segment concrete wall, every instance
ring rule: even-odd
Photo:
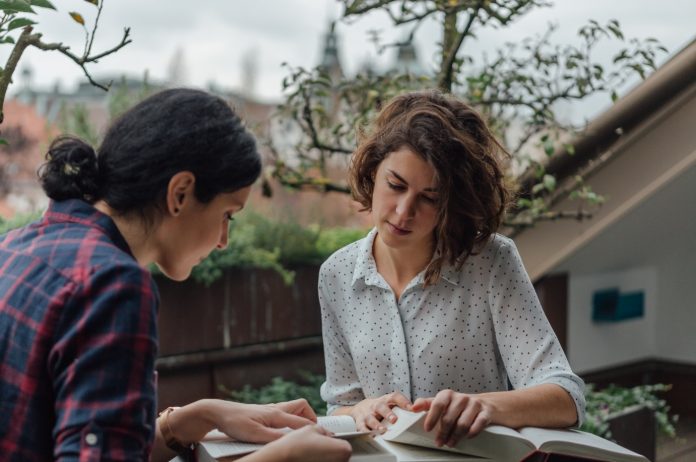
[[[647,358],[655,358],[696,364],[696,166],[693,166],[606,229],[560,264],[555,270],[569,274],[569,311],[568,326],[569,360],[580,373]],[[645,315],[642,319],[629,320],[613,324],[597,324],[591,322],[591,304],[593,291],[610,287],[618,287],[623,291],[645,290]]]
[[[583,275],[571,275],[569,279],[568,305],[569,311],[568,324],[570,328],[568,334],[568,343],[569,359],[578,372],[594,370],[612,365],[630,362],[649,357],[655,357],[657,350],[657,272],[655,268],[638,268],[624,271]],[[644,317],[617,322],[592,322],[592,298],[595,291],[617,287],[621,293],[640,291],[644,292]]]

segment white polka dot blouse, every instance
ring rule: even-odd
[[[413,400],[422,397],[432,397],[444,389],[473,393],[508,390],[508,381],[514,390],[544,383],[558,384],[568,392],[576,404],[580,425],[584,416],[584,383],[571,369],[559,343],[545,315],[513,241],[496,234],[479,254],[469,257],[460,271],[445,263],[438,283],[424,288],[424,271],[416,276],[406,287],[398,301],[390,287],[377,271],[371,248],[377,232],[374,228],[366,237],[337,251],[320,268],[319,287],[327,377],[320,394],[328,404],[330,415],[337,407],[355,404],[365,398],[375,398],[396,390]]]

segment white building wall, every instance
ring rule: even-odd
[[[568,318],[568,354],[570,362],[576,371],[583,373],[641,360],[654,358],[696,364],[696,165],[680,175],[581,248],[559,265],[553,272],[564,272],[569,275]],[[645,314],[643,318],[611,323],[593,323],[591,318],[592,294],[597,290],[618,286],[622,293],[643,290],[645,294]]]
[[[625,271],[575,276],[571,275],[569,279],[568,302],[568,321],[569,325],[568,342],[569,359],[575,370],[584,372],[655,356],[657,352],[657,315],[658,293],[656,268],[639,268]],[[640,291],[644,293],[644,317],[614,322],[604,322],[598,323],[592,321],[592,303],[593,295],[596,291],[611,288],[618,288],[621,294]]]

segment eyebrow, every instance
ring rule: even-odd
[[[406,180],[393,170],[389,169],[386,170],[398,179],[398,180],[407,185],[409,184]],[[426,188],[422,191],[426,192],[437,193],[438,191],[434,188]]]

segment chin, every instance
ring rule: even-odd
[[[178,268],[170,268],[157,264],[158,267],[166,277],[172,280],[177,281],[184,281],[190,276],[191,272],[191,268],[186,269]]]

